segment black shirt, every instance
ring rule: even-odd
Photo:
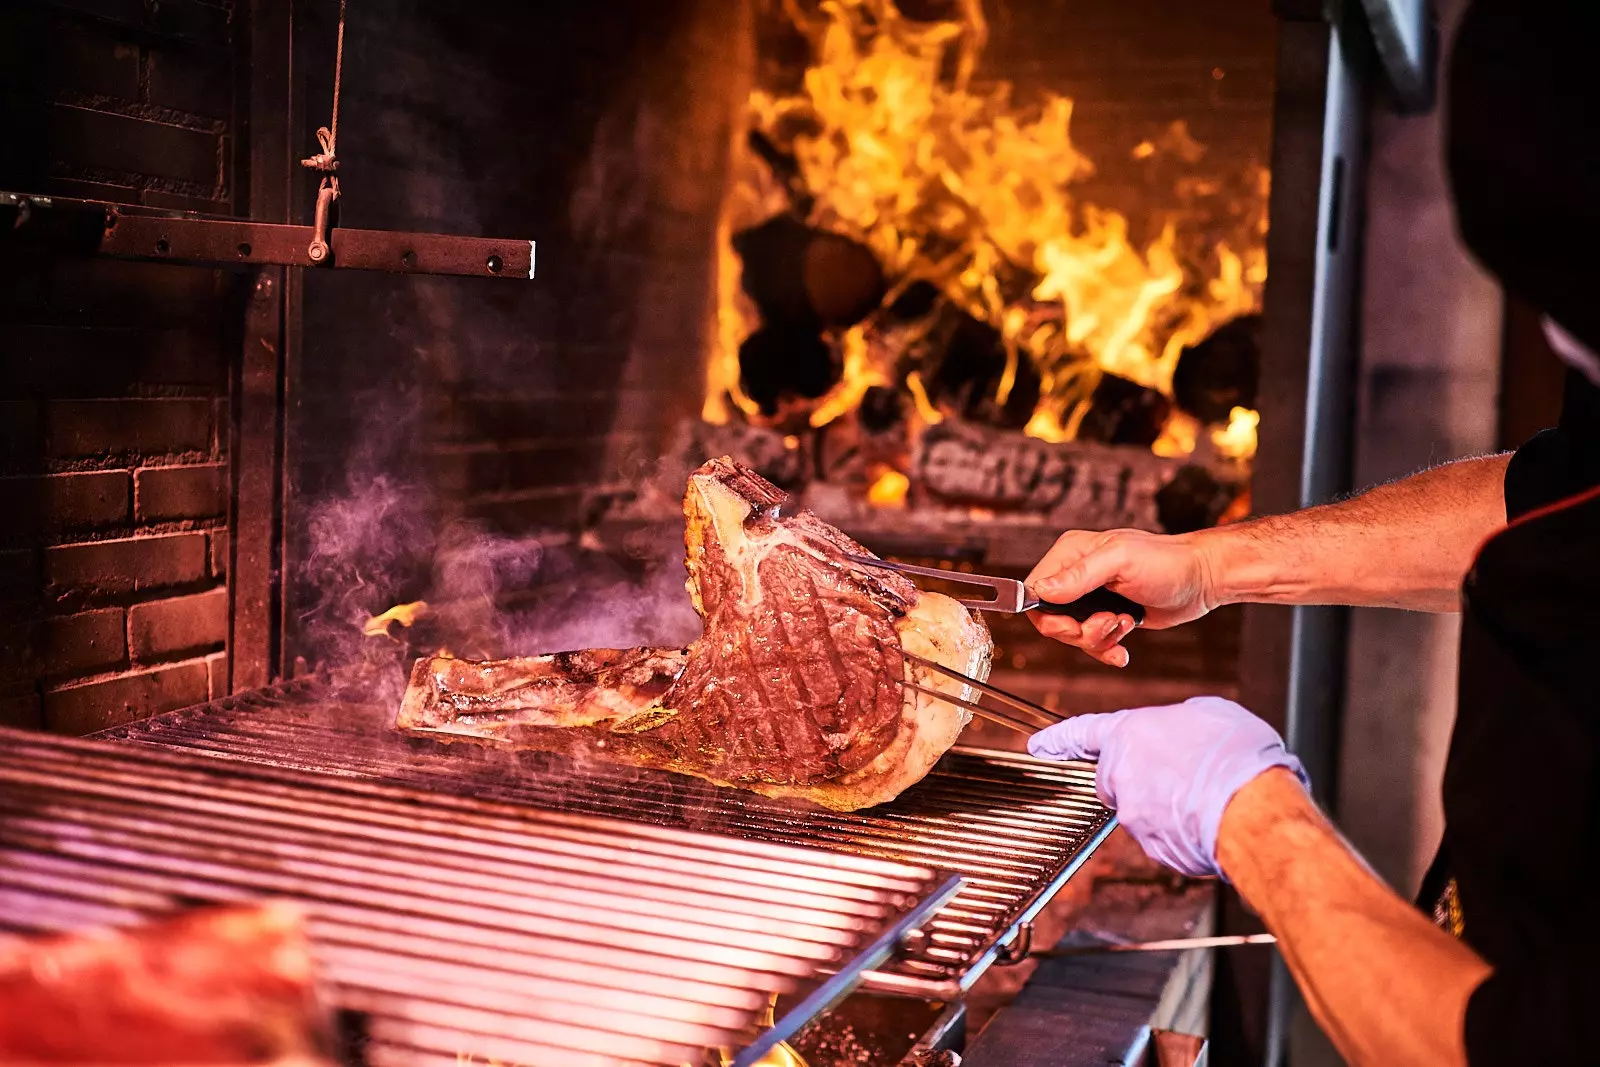
[[[1511,461],[1504,484],[1509,526],[1483,546],[1464,584],[1459,708],[1442,787],[1447,826],[1440,854],[1424,887],[1424,903],[1495,968],[1473,994],[1466,1014],[1466,1047],[1472,1066],[1595,1063],[1591,1016],[1600,1015],[1600,703],[1600,430],[1600,390],[1572,372],[1559,426],[1530,440]],[[1600,136],[1600,91],[1594,73],[1600,9],[1592,0],[1472,0],[1456,35],[1449,74],[1447,148],[1451,187],[1461,234],[1471,251],[1507,288],[1543,311],[1594,352],[1600,347]]]
[[[1600,417],[1600,393],[1575,374],[1569,379],[1561,426],[1536,436],[1515,455],[1507,471],[1505,489],[1510,526],[1484,544],[1465,582],[1459,708],[1443,780],[1446,835],[1424,889],[1423,901],[1496,969],[1470,1000],[1466,1022],[1467,1055],[1472,1066],[1592,1063],[1591,1015],[1600,1010],[1600,696],[1594,680],[1600,671]]]

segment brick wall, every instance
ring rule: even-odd
[[[0,684],[0,722],[77,734],[206,699],[226,687],[226,470],[228,339],[238,320],[233,280],[207,269],[23,256],[0,253]],[[9,11],[0,43],[0,103],[8,128],[8,150],[0,155],[0,188],[225,213],[232,210],[233,29],[228,5],[171,0],[158,5],[25,5]]]
[[[538,239],[538,279],[528,283],[307,272],[304,294],[304,341],[292,372],[288,564],[291,654],[322,661],[345,653],[303,629],[328,619],[334,641],[362,613],[426,594],[436,535],[446,523],[465,522],[494,537],[544,539],[579,526],[590,500],[630,481],[640,462],[659,453],[672,424],[700,407],[704,332],[710,322],[714,236],[738,83],[742,30],[725,0],[668,0],[655,4],[529,4],[507,0],[451,7],[412,0],[376,0],[349,8],[340,132],[342,224]],[[326,121],[320,61],[311,61],[306,124]],[[384,511],[385,521],[357,530],[358,517]]]

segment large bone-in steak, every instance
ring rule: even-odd
[[[708,462],[691,475],[685,500],[688,589],[705,631],[688,649],[598,649],[480,663],[438,656],[416,663],[397,723],[403,729],[495,741],[683,773],[775,796],[801,797],[835,809],[852,810],[888,801],[926,774],[971,717],[957,706],[901,687],[902,678],[973,701],[977,693],[902,659],[902,650],[945,664],[982,681],[987,676],[992,647],[987,629],[974,613],[942,595],[925,592],[891,572],[851,565],[846,554],[867,555],[865,549],[809,512],[779,514],[786,495],[751,470],[726,458]]]

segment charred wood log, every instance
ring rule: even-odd
[[[811,228],[792,216],[781,215],[733,235],[732,246],[742,261],[742,286],[760,312],[764,324],[812,330],[822,327],[843,328],[858,322],[881,304],[887,289],[886,277],[875,255],[862,244],[843,236]]]
[[[871,434],[882,434],[891,432],[904,424],[906,412],[906,397],[897,390],[881,386],[872,386],[865,391],[857,414],[864,432]]]
[[[785,399],[814,400],[821,397],[840,380],[841,369],[832,349],[820,336],[801,327],[791,327],[769,324],[758,330],[741,344],[739,354],[742,386],[747,396],[757,404],[765,416],[776,416]]]
[[[818,478],[830,484],[867,485],[884,469],[906,471],[910,464],[910,428],[905,415],[910,399],[899,390],[876,386],[867,390],[859,407],[832,421],[816,432],[815,449]]]
[[[780,215],[752,228],[733,234],[731,246],[741,260],[741,286],[757,308],[765,326],[815,332],[820,329],[821,322],[805,291],[802,266],[806,250],[815,234],[812,229],[791,216]]]
[[[859,242],[832,233],[818,233],[806,248],[802,267],[803,285],[809,304],[825,325],[839,329],[856,324],[881,305],[887,290],[885,274],[875,255]]]
[[[1123,526],[1155,529],[1157,492],[1180,464],[1139,449],[1112,448],[1083,442],[1049,443],[1013,432],[948,421],[924,430],[917,444],[911,468],[914,481],[928,496],[947,503],[1058,516],[1065,523],[1092,528]]]
[[[894,320],[902,322],[911,322],[925,318],[933,312],[940,299],[940,291],[930,282],[919,279],[908,284],[885,310],[887,316]]]
[[[1002,398],[1000,389],[1006,376],[1008,356],[999,331],[950,304],[941,302],[936,309],[937,319],[913,351],[929,398],[936,405],[956,413],[966,421],[1010,429],[1019,429],[1027,424],[1038,404],[1041,387],[1039,373],[1025,353],[1019,353],[1010,386]]]
[[[1160,392],[1112,374],[1104,374],[1091,396],[1089,409],[1080,424],[1077,436],[1081,440],[1120,445],[1135,445],[1147,448],[1158,439],[1172,409],[1172,402]]]
[[[1258,314],[1234,319],[1218,329],[1196,346],[1184,349],[1175,369],[1173,381],[1174,398],[1179,408],[1206,423],[1226,422],[1233,407],[1256,408],[1260,366],[1259,334],[1261,319]]]
[[[1162,529],[1171,534],[1187,533],[1214,526],[1240,492],[1239,485],[1221,482],[1202,466],[1188,465],[1180,469],[1168,484],[1162,487],[1156,495],[1157,513]]]

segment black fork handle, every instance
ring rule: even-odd
[[[1058,603],[1041,600],[1035,610],[1048,615],[1065,615],[1081,623],[1096,614],[1105,612],[1132,617],[1136,624],[1143,622],[1146,611],[1145,607],[1126,597],[1102,586],[1073,601]]]

